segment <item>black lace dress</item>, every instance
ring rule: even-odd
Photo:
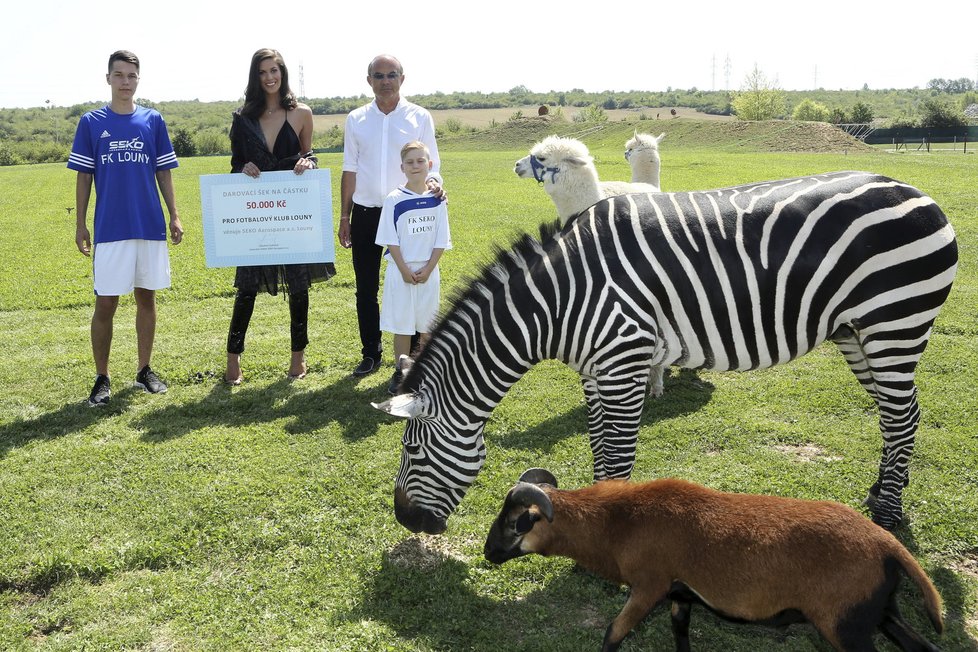
[[[247,162],[252,162],[262,171],[292,170],[300,157],[316,159],[311,152],[305,153],[300,152],[300,142],[291,124],[286,120],[278,133],[273,147],[269,148],[259,122],[235,111],[230,133],[231,147],[231,173],[239,173]],[[307,264],[244,266],[236,267],[234,286],[246,292],[266,292],[275,296],[281,288],[286,295],[291,292],[300,293],[306,292],[312,283],[324,281],[336,274],[334,263],[311,263]]]

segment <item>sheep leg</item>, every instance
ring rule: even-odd
[[[646,592],[633,587],[628,600],[621,611],[609,625],[606,631],[601,652],[614,652],[619,649],[622,641],[649,613],[666,595],[666,591]]]
[[[671,626],[676,645],[676,652],[690,652],[689,631],[690,616],[692,603],[685,600],[678,600],[673,596],[671,611]]]
[[[925,639],[902,619],[894,596],[891,596],[879,627],[886,637],[904,652],[939,652],[939,648]]]

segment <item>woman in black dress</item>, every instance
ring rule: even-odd
[[[253,55],[244,105],[234,113],[230,134],[231,144],[231,171],[257,178],[262,171],[293,170],[296,175],[317,167],[317,161],[311,149],[313,125],[312,112],[308,106],[297,101],[289,86],[287,69],[279,52],[271,49],[260,49]],[[304,351],[307,345],[308,290],[311,283],[328,279],[336,271],[331,263],[310,264],[246,266],[237,267],[234,284],[237,290],[227,343],[227,367],[224,381],[236,385],[242,382],[240,356],[244,349],[244,340],[253,311],[257,294],[263,291],[275,296],[280,289],[288,296],[291,320],[291,359],[288,374],[292,380],[305,377],[306,369]]]

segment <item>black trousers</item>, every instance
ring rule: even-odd
[[[378,296],[380,281],[380,270],[383,248],[375,243],[382,207],[366,207],[353,203],[351,219],[351,230],[352,262],[354,270],[356,290],[356,309],[363,356],[379,360],[382,347]]]
[[[352,208],[351,223],[351,249],[356,288],[356,306],[360,338],[362,346],[362,355],[379,361],[382,353],[382,343],[380,325],[380,310],[378,297],[380,282],[380,272],[383,247],[375,244],[382,207],[365,207],[354,203]],[[420,335],[416,333],[412,338],[411,351],[417,350]]]
[[[246,334],[254,309],[256,298],[256,291],[239,289],[236,295],[227,342],[227,353],[238,354],[243,353]],[[308,344],[308,314],[309,304],[308,291],[289,293],[291,351],[295,352],[304,351]]]

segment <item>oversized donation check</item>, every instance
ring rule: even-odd
[[[334,262],[335,256],[332,223],[332,201],[329,169],[314,169],[297,176],[293,171],[262,172],[257,179],[241,174],[201,175],[200,182],[206,265],[215,267]]]

